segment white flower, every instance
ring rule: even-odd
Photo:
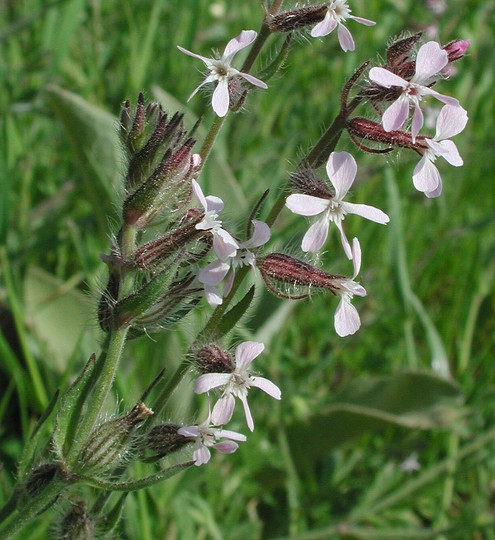
[[[237,432],[221,429],[211,424],[211,411],[209,411],[207,419],[202,424],[183,427],[178,430],[179,434],[185,437],[196,439],[193,455],[193,459],[197,467],[207,463],[210,459],[211,455],[209,448],[213,448],[222,453],[229,454],[233,453],[237,450],[238,445],[235,441],[243,442],[247,440],[246,436]],[[230,439],[230,440],[218,442],[221,438]]]
[[[429,146],[416,166],[413,173],[413,179],[414,185],[419,191],[424,192],[427,197],[438,197],[442,191],[442,181],[438,170],[434,163],[437,157],[441,156],[449,163],[454,166],[458,167],[463,165],[463,161],[454,142],[447,140],[460,133],[465,127],[468,119],[466,111],[461,107],[457,107],[445,105],[440,112],[437,119],[436,129],[436,133],[433,139],[425,139],[426,144]]]
[[[215,388],[222,388],[223,392],[221,397],[215,405],[212,412],[212,421],[218,425],[225,425],[232,417],[235,404],[235,398],[239,398],[243,405],[246,419],[249,429],[253,431],[254,423],[247,400],[249,388],[253,386],[259,388],[275,399],[281,399],[281,391],[276,385],[267,379],[250,375],[250,367],[252,362],[264,349],[264,344],[255,342],[244,342],[237,347],[235,353],[235,370],[231,373],[209,373],[201,375],[197,380],[194,386],[194,391],[199,394],[207,392]]]
[[[256,260],[254,254],[249,250],[264,245],[270,238],[270,229],[266,223],[256,220],[252,220],[254,228],[251,238],[239,244],[238,248],[235,254],[224,261],[220,260],[215,261],[209,264],[199,273],[198,278],[204,287],[207,300],[210,305],[215,306],[222,303],[222,296],[218,291],[217,287],[231,269],[230,275],[225,283],[223,294],[228,295],[231,289],[235,276],[236,269],[245,266],[251,266],[254,270]]]
[[[431,41],[425,44],[419,49],[416,59],[416,67],[414,75],[409,82],[384,68],[375,67],[370,70],[369,76],[372,81],[387,88],[396,87],[402,88],[401,96],[385,110],[382,117],[383,127],[387,132],[400,129],[408,118],[410,105],[414,106],[411,134],[414,142],[423,124],[423,113],[420,106],[423,96],[430,95],[447,105],[459,106],[459,102],[454,98],[440,94],[429,87],[435,76],[441,72],[448,62],[448,54],[438,43]]]
[[[354,334],[360,327],[361,323],[358,311],[351,303],[353,296],[366,296],[367,292],[360,284],[354,281],[354,279],[360,271],[361,263],[361,251],[358,239],[354,237],[352,249],[352,257],[354,269],[353,279],[341,278],[337,280],[333,280],[333,285],[338,287],[334,292],[341,297],[339,304],[334,317],[334,324],[337,334],[342,337]]]
[[[346,152],[332,152],[326,166],[328,176],[335,190],[335,196],[331,198],[322,198],[304,194],[297,194],[291,195],[287,198],[286,205],[292,212],[305,216],[321,216],[309,229],[302,240],[302,250],[306,252],[318,252],[326,241],[330,222],[334,222],[339,230],[343,247],[348,258],[352,260],[352,250],[343,228],[342,224],[347,214],[356,214],[377,223],[384,224],[389,223],[389,217],[382,211],[372,206],[361,204],[348,203],[343,200],[354,181],[357,170],[357,166],[353,156]]]
[[[224,203],[220,198],[213,196],[209,196],[205,197],[199,184],[193,179],[192,184],[194,194],[204,209],[205,215],[202,221],[196,225],[196,229],[210,231],[213,236],[213,247],[217,257],[221,260],[225,260],[229,257],[234,256],[239,246],[233,237],[227,231],[222,228],[222,221],[218,219],[218,214],[224,207]]]
[[[257,33],[252,30],[244,30],[236,37],[229,41],[221,58],[207,58],[187,50],[179,46],[178,49],[182,52],[188,55],[203,61],[210,73],[204,80],[193,92],[189,97],[188,101],[194,96],[203,85],[214,82],[217,82],[212,98],[212,105],[213,109],[218,116],[223,117],[226,115],[229,109],[229,96],[228,83],[229,79],[240,76],[252,84],[261,88],[266,89],[267,85],[262,81],[247,73],[241,72],[231,66],[231,63],[236,53],[248,46],[255,40]]]
[[[313,27],[311,34],[312,37],[322,37],[328,35],[338,26],[338,37],[340,45],[344,52],[355,50],[355,44],[351,34],[347,28],[342,24],[348,19],[352,19],[361,24],[368,26],[372,26],[376,24],[375,22],[367,19],[351,15],[351,10],[348,6],[346,0],[331,0],[328,5],[327,12],[324,19]]]

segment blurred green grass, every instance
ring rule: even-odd
[[[492,125],[495,114],[493,50],[495,43],[495,2],[449,0],[446,14],[437,18],[421,1],[353,1],[353,13],[378,21],[374,29],[351,25],[357,52],[342,54],[334,35],[320,41],[299,38],[282,73],[270,82],[269,92],[255,92],[247,102],[246,111],[229,119],[216,148],[225,174],[232,175],[251,202],[269,186],[274,197],[288,172],[338,111],[342,83],[362,61],[383,55],[388,40],[406,30],[417,31],[438,24],[438,39],[444,43],[456,38],[471,39],[470,55],[457,65],[458,74],[443,86],[466,107],[471,121],[457,141],[465,166],[459,170],[440,163],[445,188],[441,200],[427,201],[412,188],[411,175],[416,158],[404,152],[399,159],[361,154],[345,136],[338,147],[352,152],[360,163],[356,200],[381,207],[394,218],[388,227],[362,226],[358,220],[349,220],[348,234],[359,234],[364,254],[362,279],[370,295],[359,303],[364,328],[351,339],[339,340],[333,332],[334,299],[318,294],[311,302],[292,305],[288,322],[280,301],[259,293],[255,310],[231,340],[269,334],[272,338],[260,369],[284,389],[282,404],[269,408],[265,400],[252,396],[258,428],[235,456],[217,456],[208,467],[188,473],[129,499],[121,538],[269,538],[290,535],[294,538],[434,538],[436,528],[449,528],[446,538],[495,538],[493,513],[494,479],[493,441],[495,397],[494,338],[495,137]],[[61,381],[57,342],[67,337],[65,328],[54,326],[51,336],[34,334],[36,306],[28,302],[32,289],[25,277],[42,270],[59,284],[51,294],[74,293],[73,307],[59,306],[66,318],[80,317],[79,302],[85,298],[95,302],[105,275],[98,255],[109,248],[109,230],[115,232],[120,194],[102,171],[103,157],[88,155],[83,163],[77,157],[76,143],[64,126],[65,113],[50,107],[50,89],[55,85],[80,96],[89,104],[116,116],[123,100],[143,90],[150,99],[156,86],[183,105],[199,79],[198,64],[177,51],[176,44],[206,55],[243,29],[260,27],[261,12],[258,2],[156,1],[5,1],[0,10],[0,152],[1,336],[0,457],[4,467],[0,484],[4,496],[11,487],[16,456],[36,418]],[[444,429],[426,432],[396,427],[382,428],[334,449],[302,471],[292,459],[290,426],[310,411],[321,412],[340,388],[363,377],[392,374],[408,368],[448,372],[465,396],[465,415]],[[169,335],[131,343],[118,383],[118,396],[130,404],[165,363],[172,366],[204,318],[199,316]],[[294,250],[305,229],[305,222],[283,213],[274,242]],[[89,348],[76,332],[62,384],[81,365]],[[336,234],[322,260],[325,267],[344,272]],[[197,406],[185,390],[170,415],[194,415]],[[398,465],[413,452],[418,452],[422,470],[407,476]],[[47,516],[27,534],[29,538],[46,538]],[[204,180],[208,187],[221,185],[217,167],[211,168]],[[203,110],[199,95],[188,106],[197,115]],[[86,312],[87,326],[94,329],[90,311]]]

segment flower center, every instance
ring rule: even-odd
[[[232,258],[232,266],[235,268],[246,266],[254,264],[255,258],[253,254],[247,249],[241,249],[243,250],[238,250],[236,256]]]
[[[334,0],[330,2],[329,9],[334,19],[339,23],[345,20],[350,17],[351,11],[347,4],[347,0]]]

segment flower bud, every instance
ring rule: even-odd
[[[59,464],[55,463],[47,463],[37,466],[31,473],[26,481],[25,487],[28,494],[34,497],[38,496],[53,480],[57,474],[61,472],[61,468]]]
[[[275,15],[269,15],[266,22],[271,32],[289,32],[309,26],[313,26],[323,20],[328,9],[328,5],[325,4],[321,5],[309,6],[300,8]]]
[[[136,406],[126,415],[118,417],[103,423],[95,429],[88,439],[80,454],[80,464],[83,472],[102,472],[110,470],[120,464],[128,457],[133,445],[132,434],[145,419],[154,413],[142,403],[138,402]]]
[[[333,195],[325,182],[319,177],[318,177],[313,169],[300,169],[291,174],[289,180],[290,180],[291,188],[294,193],[300,193],[324,199],[332,199]]]
[[[415,64],[411,57],[411,55],[413,48],[422,36],[422,31],[411,36],[394,41],[387,49],[387,64],[383,67],[404,78],[410,78],[414,74]]]
[[[164,457],[179,450],[195,440],[179,434],[178,431],[182,426],[177,424],[169,423],[157,425],[148,433],[146,447],[157,455],[155,457]]]
[[[464,57],[467,51],[471,44],[469,40],[454,40],[445,46],[444,49],[447,53],[449,62],[453,62],[459,60]]]
[[[348,281],[347,277],[327,273],[302,261],[281,253],[273,253],[257,261],[257,265],[268,288],[272,293],[278,296],[289,299],[300,299],[309,296],[310,290],[314,288],[326,289],[334,294],[338,294],[341,290],[342,281]]]
[[[203,346],[196,354],[194,360],[199,371],[204,374],[209,373],[232,373],[235,369],[235,363],[230,354],[214,343]]]
[[[95,522],[88,510],[84,501],[79,500],[73,502],[70,510],[63,518],[58,528],[58,538],[70,540],[93,540],[95,537]]]

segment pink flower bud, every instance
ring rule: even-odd
[[[453,62],[458,60],[464,57],[467,51],[471,44],[469,40],[454,40],[445,46],[444,49],[447,53],[449,62]]]
[[[230,354],[215,344],[209,344],[204,346],[196,353],[195,360],[196,365],[201,373],[205,374],[208,373],[232,373],[236,367]]]

